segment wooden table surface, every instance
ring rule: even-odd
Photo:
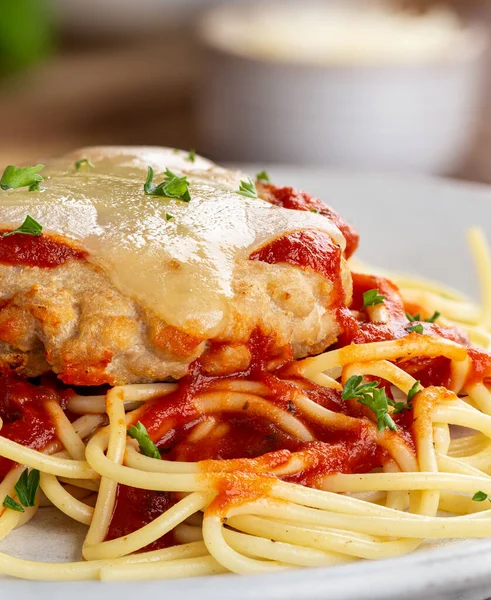
[[[199,51],[196,45],[181,35],[166,34],[165,39],[152,39],[119,47],[106,47],[90,50],[73,50],[62,54],[28,73],[3,83],[0,89],[0,165],[37,161],[80,146],[99,144],[150,144],[174,146],[186,149],[199,147],[194,117],[196,79],[199,74]],[[463,165],[454,176],[471,180],[491,183],[491,84],[488,101],[484,103],[482,113],[476,116],[477,123],[475,140]]]

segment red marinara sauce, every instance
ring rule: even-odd
[[[105,537],[105,541],[116,539],[127,535],[144,527],[172,507],[174,503],[171,493],[139,489],[119,484],[117,487],[116,500],[110,524]],[[171,531],[140,550],[140,552],[155,550],[173,545],[175,540]]]
[[[159,449],[164,460],[197,461],[236,460],[236,470],[226,475],[217,475],[218,503],[240,502],[265,493],[264,478],[271,475],[251,474],[250,458],[267,461],[279,453],[286,461],[291,452],[299,452],[306,456],[308,465],[303,471],[287,479],[306,485],[315,485],[319,478],[336,472],[363,473],[382,465],[387,458],[386,453],[367,432],[363,423],[349,431],[326,428],[302,414],[296,415],[313,432],[316,442],[305,442],[285,432],[275,423],[274,418],[256,414],[247,400],[233,411],[217,411],[212,413],[220,432],[217,436],[212,433],[197,441],[189,440],[189,432],[207,417],[199,409],[195,401],[198,395],[208,392],[220,394],[227,380],[246,380],[260,382],[269,390],[268,402],[271,407],[279,406],[295,415],[294,392],[299,390],[291,382],[282,380],[281,369],[292,362],[291,353],[286,352],[279,358],[280,370],[271,372],[266,369],[272,358],[278,358],[274,336],[267,336],[257,329],[252,335],[248,346],[251,353],[251,363],[246,371],[225,376],[208,375],[198,359],[190,368],[190,374],[181,381],[176,392],[149,401],[138,417]],[[174,495],[135,489],[120,485],[114,510],[106,539],[114,539],[135,531],[156,518],[172,506],[175,500]],[[342,401],[340,392],[310,384],[304,391],[312,400],[329,409],[348,414],[350,410],[349,404]],[[156,549],[175,543],[171,531],[144,550]],[[203,463],[204,474],[215,465]]]
[[[45,402],[57,397],[54,392],[44,387],[32,385],[28,382],[10,375],[0,375],[0,416],[3,422],[3,426],[0,431],[0,436],[8,439],[35,450],[42,451],[56,440],[55,426],[50,415],[45,407]],[[0,456],[0,480],[15,466],[15,462]]]
[[[22,234],[16,234],[11,236],[0,238],[0,264],[19,265],[30,267],[51,268],[57,267],[71,259],[81,260],[86,258],[87,254],[85,251],[71,244],[60,236],[42,235],[38,236]],[[7,232],[9,230],[0,230],[0,234]]]
[[[333,304],[340,305],[344,303],[345,297],[341,279],[341,249],[333,241],[330,235],[320,230],[312,230],[297,230],[277,238],[265,244],[251,253],[248,259],[255,260],[271,264],[286,263],[305,269],[309,268],[322,275],[334,284],[334,295]]]
[[[331,220],[339,229],[345,238],[346,242],[345,257],[348,258],[356,251],[359,241],[359,235],[351,225],[342,219],[338,213],[319,199],[307,193],[291,187],[280,187],[270,184],[258,184],[258,191],[263,194],[268,201],[275,205],[289,209],[307,211],[315,211]]]
[[[482,381],[486,378],[491,377],[491,354],[477,348],[468,348],[468,353],[471,363],[471,367],[466,382],[468,386]]]
[[[399,339],[409,334],[407,327],[421,323],[424,333],[445,338],[463,345],[469,346],[469,341],[465,333],[454,327],[443,328],[434,323],[420,321],[410,322],[407,317],[405,307],[399,289],[389,280],[382,277],[366,274],[352,273],[353,287],[353,298],[350,308],[342,307],[338,309],[337,319],[341,326],[342,332],[338,341],[337,347],[342,347],[352,343],[359,344]],[[383,304],[388,316],[387,322],[380,323],[363,320],[363,313],[357,318],[352,312],[362,310],[364,292],[377,289],[379,293],[385,297]]]

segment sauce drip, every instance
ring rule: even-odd
[[[289,209],[305,211],[315,211],[322,215],[327,217],[342,233],[346,241],[345,257],[348,258],[356,251],[359,241],[359,236],[355,229],[348,223],[342,219],[338,213],[319,199],[307,193],[291,187],[279,187],[269,184],[260,184],[258,189],[263,191],[266,200],[278,206]]]

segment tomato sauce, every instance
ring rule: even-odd
[[[397,366],[404,370],[415,379],[420,381],[423,387],[436,386],[440,386],[449,387],[451,376],[451,360],[444,357],[429,358],[431,357],[417,357],[398,362]]]
[[[273,204],[289,209],[307,211],[314,211],[326,217],[337,226],[345,238],[346,242],[345,256],[348,258],[354,253],[358,246],[359,240],[359,236],[355,229],[348,223],[343,220],[335,211],[319,199],[307,193],[291,187],[279,187],[269,184],[263,184],[262,188],[265,192],[265,198]]]
[[[49,268],[54,268],[72,259],[81,260],[86,258],[87,254],[84,250],[71,245],[58,236],[49,236],[43,234],[39,236],[20,234],[16,234],[11,236],[0,238],[0,264],[19,265],[30,267]],[[7,232],[9,230],[0,230],[0,234]]]
[[[480,382],[487,378],[491,377],[491,355],[477,348],[468,348],[468,355],[471,361],[471,367],[467,379],[467,384],[470,385]]]
[[[323,443],[318,441],[306,443],[300,454],[308,455],[307,468],[292,475],[283,478],[287,481],[314,488],[324,476],[339,473],[366,473],[384,464],[389,457],[387,452],[380,447],[370,435],[366,435],[366,429],[361,426],[359,432],[340,436],[341,440],[331,443]]]
[[[340,324],[342,332],[338,339],[337,347],[342,347],[352,343],[359,344],[399,339],[409,334],[407,327],[422,324],[424,333],[440,337],[468,346],[469,340],[465,333],[455,327],[443,328],[434,323],[430,323],[418,321],[410,322],[407,318],[404,305],[398,288],[392,282],[385,278],[372,275],[353,273],[353,300],[350,308],[340,307],[337,312],[337,319]],[[363,305],[363,294],[372,289],[378,289],[379,294],[385,296],[383,305],[388,317],[386,322],[380,323],[363,320],[363,315],[357,318],[352,311],[360,311]]]
[[[56,440],[55,427],[50,415],[45,407],[45,402],[57,397],[54,392],[46,388],[34,385],[10,375],[0,375],[0,416],[3,422],[3,426],[0,430],[0,436],[8,439],[35,450],[42,451]],[[15,462],[0,456],[0,480],[15,466]]]
[[[332,304],[339,305],[344,304],[345,296],[341,278],[341,250],[333,241],[330,235],[320,230],[299,230],[277,238],[267,243],[250,254],[249,259],[264,262],[271,264],[286,263],[303,268],[309,268],[322,275],[333,283],[334,289]]]
[[[123,537],[140,529],[154,520],[174,505],[172,494],[165,492],[143,490],[119,484],[117,488],[116,500],[110,524],[105,539],[107,541]],[[140,550],[141,551],[149,551],[171,546],[175,543],[172,532],[170,532]]]

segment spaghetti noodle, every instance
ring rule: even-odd
[[[250,365],[230,374],[213,375],[197,357],[186,376],[176,382],[122,385],[81,395],[46,376],[36,383],[2,375],[0,447],[0,536],[2,540],[41,511],[39,495],[31,507],[18,480],[39,470],[43,506],[51,504],[72,519],[88,527],[80,561],[66,564],[27,561],[0,552],[0,574],[36,580],[128,580],[199,576],[217,573],[261,573],[296,567],[337,565],[360,559],[381,559],[413,552],[425,539],[491,537],[491,433],[491,286],[491,256],[481,232],[474,230],[469,236],[482,287],[483,305],[481,309],[455,292],[433,283],[394,274],[388,278],[352,261],[353,301],[335,308],[342,330],[335,345],[318,355],[294,361],[288,348],[281,354],[271,352],[271,338],[256,330],[249,341]],[[453,425],[467,428],[464,436],[452,438]]]

